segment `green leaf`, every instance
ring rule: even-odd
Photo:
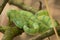
[[[34,35],[39,33],[39,26],[35,16],[32,16],[31,18],[27,20],[27,26],[26,24],[23,28],[25,32],[26,33],[30,35]]]
[[[20,11],[18,10],[10,10],[8,13],[8,17],[10,18],[10,22],[11,20],[17,27],[22,28],[24,28],[22,27],[26,24],[26,20],[28,20],[28,18],[29,18],[34,15],[30,12],[21,10]]]
[[[33,23],[31,27],[25,25],[23,28],[26,33],[30,35],[35,35],[39,33],[39,25],[35,23],[34,24]]]
[[[40,21],[40,31],[38,32],[43,33],[47,31],[52,28],[53,28],[53,26],[51,20],[49,16],[42,15],[42,17],[41,15],[39,21],[40,19],[39,23]],[[56,21],[54,23],[55,27],[58,25]]]
[[[39,16],[45,15],[48,16],[48,11],[46,10],[41,10],[39,11],[34,15]]]
[[[30,35],[34,35],[39,33],[43,33],[49,30],[50,29],[52,29],[53,25],[52,27],[52,23],[47,11],[46,10],[42,10],[38,12],[36,12],[38,13],[34,15],[30,12],[22,10],[18,11],[20,10],[12,10],[8,11],[8,14],[7,14],[10,20],[10,22],[12,22],[19,28],[25,30],[23,31]],[[54,25],[55,24],[56,27],[58,25],[56,21],[55,21]]]

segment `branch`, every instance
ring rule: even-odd
[[[16,27],[11,27],[9,28],[5,31],[4,36],[2,39],[3,40],[13,40],[13,38],[20,34],[22,34],[23,30],[20,29]]]
[[[40,5],[39,6],[39,10],[42,10],[42,3],[43,2],[39,1]]]
[[[34,13],[35,13],[39,10],[33,9],[33,8],[23,4],[23,2],[20,2],[20,0],[17,1],[19,2],[16,2],[17,0],[9,0],[9,3],[14,5],[24,10]]]
[[[44,33],[46,34],[43,34],[33,40],[41,40],[47,37],[49,37],[53,35],[54,33],[55,35],[54,30],[49,30],[51,31]],[[56,28],[59,35],[60,35],[60,27],[58,27]]]
[[[13,40],[13,38],[20,34],[22,34],[23,30],[16,27],[14,27],[2,26],[4,27],[0,26],[0,32],[4,33],[4,36],[2,40]]]
[[[4,33],[9,27],[4,27],[0,26],[0,32]]]
[[[2,2],[0,6],[0,15],[1,13],[4,8],[6,4],[9,0],[2,0],[4,1],[0,1]]]

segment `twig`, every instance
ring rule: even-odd
[[[26,5],[22,3],[19,4],[9,1],[9,4],[11,4],[16,6],[23,10],[30,11],[28,12],[36,13],[38,10],[35,9]]]
[[[54,25],[54,23],[55,19],[54,21],[51,15],[50,8],[49,10],[48,2],[47,1],[49,0],[44,0],[46,5],[47,10],[51,19],[52,24],[55,34],[57,38],[57,40],[59,40],[59,37],[56,29]]]
[[[9,0],[2,0],[4,1],[2,5],[0,7],[0,14],[4,8],[6,4]]]

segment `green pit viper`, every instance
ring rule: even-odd
[[[34,14],[30,12],[22,10],[9,10],[7,13],[8,17],[10,20],[10,22],[13,22],[16,26],[17,27],[24,30],[24,32],[30,35],[34,35],[39,33],[43,33],[48,30],[52,28],[53,27],[51,21],[51,20],[48,14],[47,10],[41,10]],[[54,25],[55,24],[56,27],[58,25],[56,21],[55,21]]]

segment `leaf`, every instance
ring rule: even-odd
[[[28,18],[29,18],[34,15],[30,12],[21,10],[20,11],[14,10],[10,10],[8,13],[8,17],[10,18],[10,22],[11,21],[18,27],[22,29],[25,24],[26,24],[26,20],[28,20]]]
[[[41,10],[39,11],[34,15],[39,16],[45,15],[48,16],[48,11],[46,10]]]
[[[52,23],[47,11],[46,10],[42,10],[36,14],[34,15],[30,12],[22,10],[18,11],[20,10],[16,11],[18,10],[11,10],[8,12],[8,16],[10,20],[11,21],[19,28],[24,30],[24,32],[30,35],[34,35],[39,33],[43,33],[49,30],[50,29],[52,29],[53,25],[52,27]],[[55,21],[54,25],[55,24],[56,27],[58,25],[56,21]]]
[[[30,35],[35,35],[39,33],[39,27],[35,22],[34,25],[33,23],[31,27],[25,25],[23,28],[26,33]]]
[[[40,21],[40,33],[43,33],[47,31],[53,27],[51,20],[49,16],[42,15],[42,17],[41,15],[39,21],[40,19],[39,23]],[[56,21],[54,23],[55,27],[58,25]]]
[[[28,24],[23,27],[25,33],[29,34],[30,35],[35,35],[39,33],[39,26],[35,16],[33,16],[28,20],[27,19],[28,22],[26,23]]]

